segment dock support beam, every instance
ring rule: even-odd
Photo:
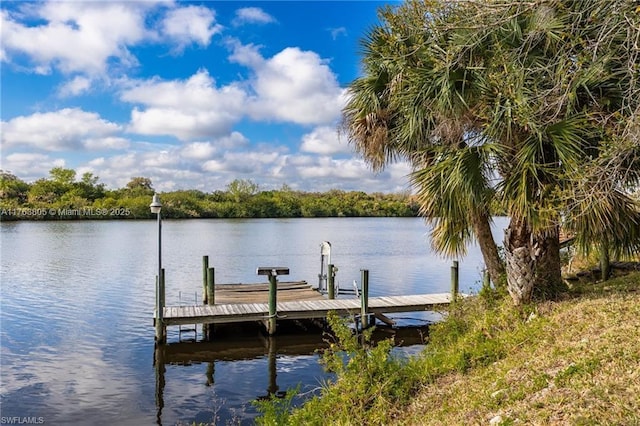
[[[368,314],[368,298],[369,276],[369,271],[363,268],[361,271],[361,324],[363,330],[369,327]]]
[[[335,284],[334,286],[335,278],[335,269],[333,264],[329,264],[328,267],[328,298],[330,299],[334,299],[335,297]]]
[[[209,258],[206,254],[202,259],[203,284],[203,297],[202,295],[203,304],[208,304],[207,288],[208,280]]]
[[[452,302],[456,300],[459,290],[459,265],[458,261],[453,261],[453,265],[451,267],[451,298]]]

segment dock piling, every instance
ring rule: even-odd
[[[362,330],[366,329],[369,325],[368,316],[368,298],[369,276],[369,270],[365,269],[361,269],[361,318]]]
[[[161,328],[162,330],[162,323],[160,311],[160,277],[156,274],[156,280],[155,284],[156,288],[156,311],[154,320],[155,330],[155,338],[158,343],[161,338],[162,333]]]
[[[269,279],[269,314],[267,324],[267,331],[269,335],[274,335],[276,331],[277,309],[277,279],[278,275],[289,275],[289,268],[279,267],[257,267],[257,275],[267,275]]]
[[[486,268],[483,273],[483,283],[482,285],[483,289],[487,290],[490,289],[491,281],[490,277],[489,272]]]
[[[202,298],[203,300],[203,304],[208,304],[207,288],[208,280],[209,258],[206,254],[202,259],[203,282],[203,294]]]
[[[163,344],[166,339],[166,327],[164,323],[164,319],[165,293],[165,270],[161,268],[160,272],[160,276],[156,276],[156,292],[157,300],[156,307],[155,330],[155,336],[157,344]]]
[[[335,278],[335,269],[333,264],[329,264],[328,267],[328,298],[330,299],[334,299],[335,297],[335,284],[334,286]]]
[[[269,308],[268,329],[267,331],[269,335],[274,335],[276,331],[277,302],[277,275],[271,274],[269,277]]]
[[[451,267],[451,298],[454,302],[457,297],[459,290],[459,262],[457,261],[453,261],[453,263]]]
[[[160,288],[160,316],[162,319],[164,315],[165,299],[165,277],[166,277],[164,268],[161,269]]]
[[[203,297],[206,301],[206,304],[213,305],[215,304],[215,268],[211,267],[207,271],[207,281],[206,290],[204,294],[203,293]]]

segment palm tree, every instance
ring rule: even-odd
[[[389,25],[374,28],[363,42],[365,75],[351,83],[350,98],[344,110],[343,127],[350,140],[374,170],[381,170],[390,162],[402,158],[410,161],[416,171],[411,178],[417,188],[422,215],[434,224],[432,235],[433,246],[439,252],[454,256],[463,254],[471,237],[477,238],[490,275],[495,283],[505,272],[491,231],[491,217],[489,208],[494,192],[490,184],[489,153],[481,147],[469,146],[465,133],[474,129],[464,116],[466,94],[456,86],[455,76],[438,75],[434,62],[440,59],[428,55],[441,52],[427,52],[419,56],[411,49],[428,50],[433,34],[414,30],[424,17],[418,13],[413,14],[409,23],[398,17],[388,8],[381,12]],[[423,70],[418,62],[430,58],[433,72],[421,74],[417,69]],[[434,78],[442,79],[442,84],[437,86],[430,84]],[[404,12],[417,12],[407,7]],[[457,155],[449,156],[454,151]]]
[[[637,25],[638,19],[628,2],[591,0],[573,1],[550,0],[537,2],[410,2],[395,9],[387,8],[381,11],[382,24],[372,29],[364,40],[364,75],[351,84],[351,96],[344,110],[344,128],[355,147],[376,170],[401,157],[410,161],[415,170],[411,178],[418,191],[424,216],[435,222],[434,247],[444,253],[460,252],[472,234],[478,238],[490,273],[495,277],[501,272],[495,246],[488,230],[490,203],[499,201],[511,217],[504,239],[508,289],[516,304],[529,301],[535,291],[552,294],[561,284],[558,229],[564,218],[578,230],[580,222],[570,221],[577,210],[594,220],[601,232],[583,233],[588,240],[606,234],[617,245],[633,249],[632,237],[622,240],[618,231],[632,225],[638,210],[634,203],[616,203],[625,214],[588,216],[602,210],[581,204],[571,209],[568,195],[580,193],[579,176],[611,150],[611,139],[630,137],[606,120],[616,113],[622,123],[637,110],[637,78],[632,56],[634,35],[627,22]],[[619,183],[615,177],[609,180],[614,186]]]

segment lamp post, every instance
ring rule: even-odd
[[[161,344],[164,340],[163,316],[164,300],[164,276],[163,276],[161,255],[162,251],[161,240],[161,230],[162,226],[161,217],[161,212],[162,204],[157,193],[154,193],[150,208],[151,212],[157,214],[158,232],[158,272],[156,284],[156,340]]]

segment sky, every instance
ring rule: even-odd
[[[159,1],[58,1],[30,2],[5,0],[0,3],[1,21],[1,139],[0,168],[28,182],[47,176],[52,167],[73,168],[80,175],[91,172],[110,188],[121,188],[135,176],[149,177],[157,191],[196,189],[206,192],[222,190],[234,179],[251,179],[263,190],[278,189],[285,184],[295,190],[318,191],[337,189],[373,192],[406,192],[410,167],[404,162],[389,165],[384,171],[375,175],[337,130],[349,83],[360,75],[360,41],[367,30],[378,21],[377,9],[386,3],[369,1],[211,1],[189,2]]]

